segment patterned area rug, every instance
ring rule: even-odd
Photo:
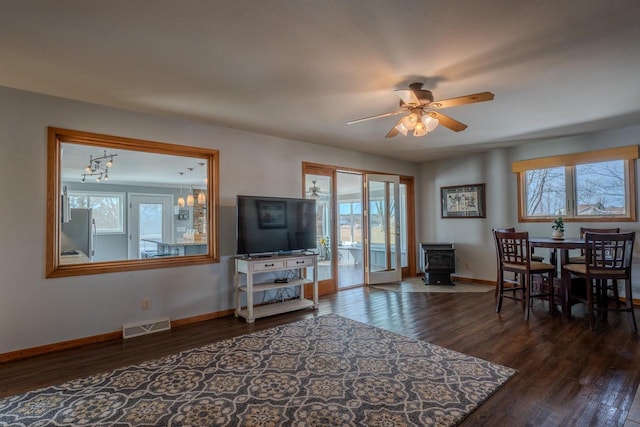
[[[371,285],[371,287],[384,290],[396,292],[444,293],[486,292],[494,291],[496,286],[492,285],[475,284],[456,282],[454,286],[450,285],[425,285],[421,277],[407,278],[401,282],[375,285]]]
[[[237,426],[455,426],[517,372],[512,369],[406,337],[335,315],[326,315],[215,343],[159,359],[11,397],[0,399],[0,426]]]

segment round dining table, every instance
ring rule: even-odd
[[[563,266],[569,262],[569,251],[575,249],[580,249],[584,247],[584,239],[576,237],[568,237],[559,239],[548,237],[530,237],[529,242],[530,246],[550,249],[554,252],[559,252],[559,257],[552,256],[552,262],[559,268],[560,278],[560,282],[562,297],[562,309],[563,313],[567,319],[571,319],[571,306],[570,302],[571,280],[571,276],[570,272],[564,270]]]

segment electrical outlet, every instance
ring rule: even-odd
[[[150,308],[150,299],[148,298],[143,298],[141,302],[141,309],[144,310],[149,310]]]
[[[471,262],[467,261],[465,263],[465,269],[469,270],[470,268],[470,263]]]

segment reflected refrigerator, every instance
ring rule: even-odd
[[[95,220],[92,215],[92,209],[87,209],[71,208],[69,221],[62,223],[60,241],[60,249],[63,254],[75,251],[79,251],[85,254],[92,261],[95,254],[96,232]]]

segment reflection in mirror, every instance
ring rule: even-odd
[[[214,190],[217,172],[217,151],[198,148],[85,133],[51,128],[49,132],[49,185],[47,257],[47,277],[54,277],[181,265],[215,261],[214,223],[217,194]]]

